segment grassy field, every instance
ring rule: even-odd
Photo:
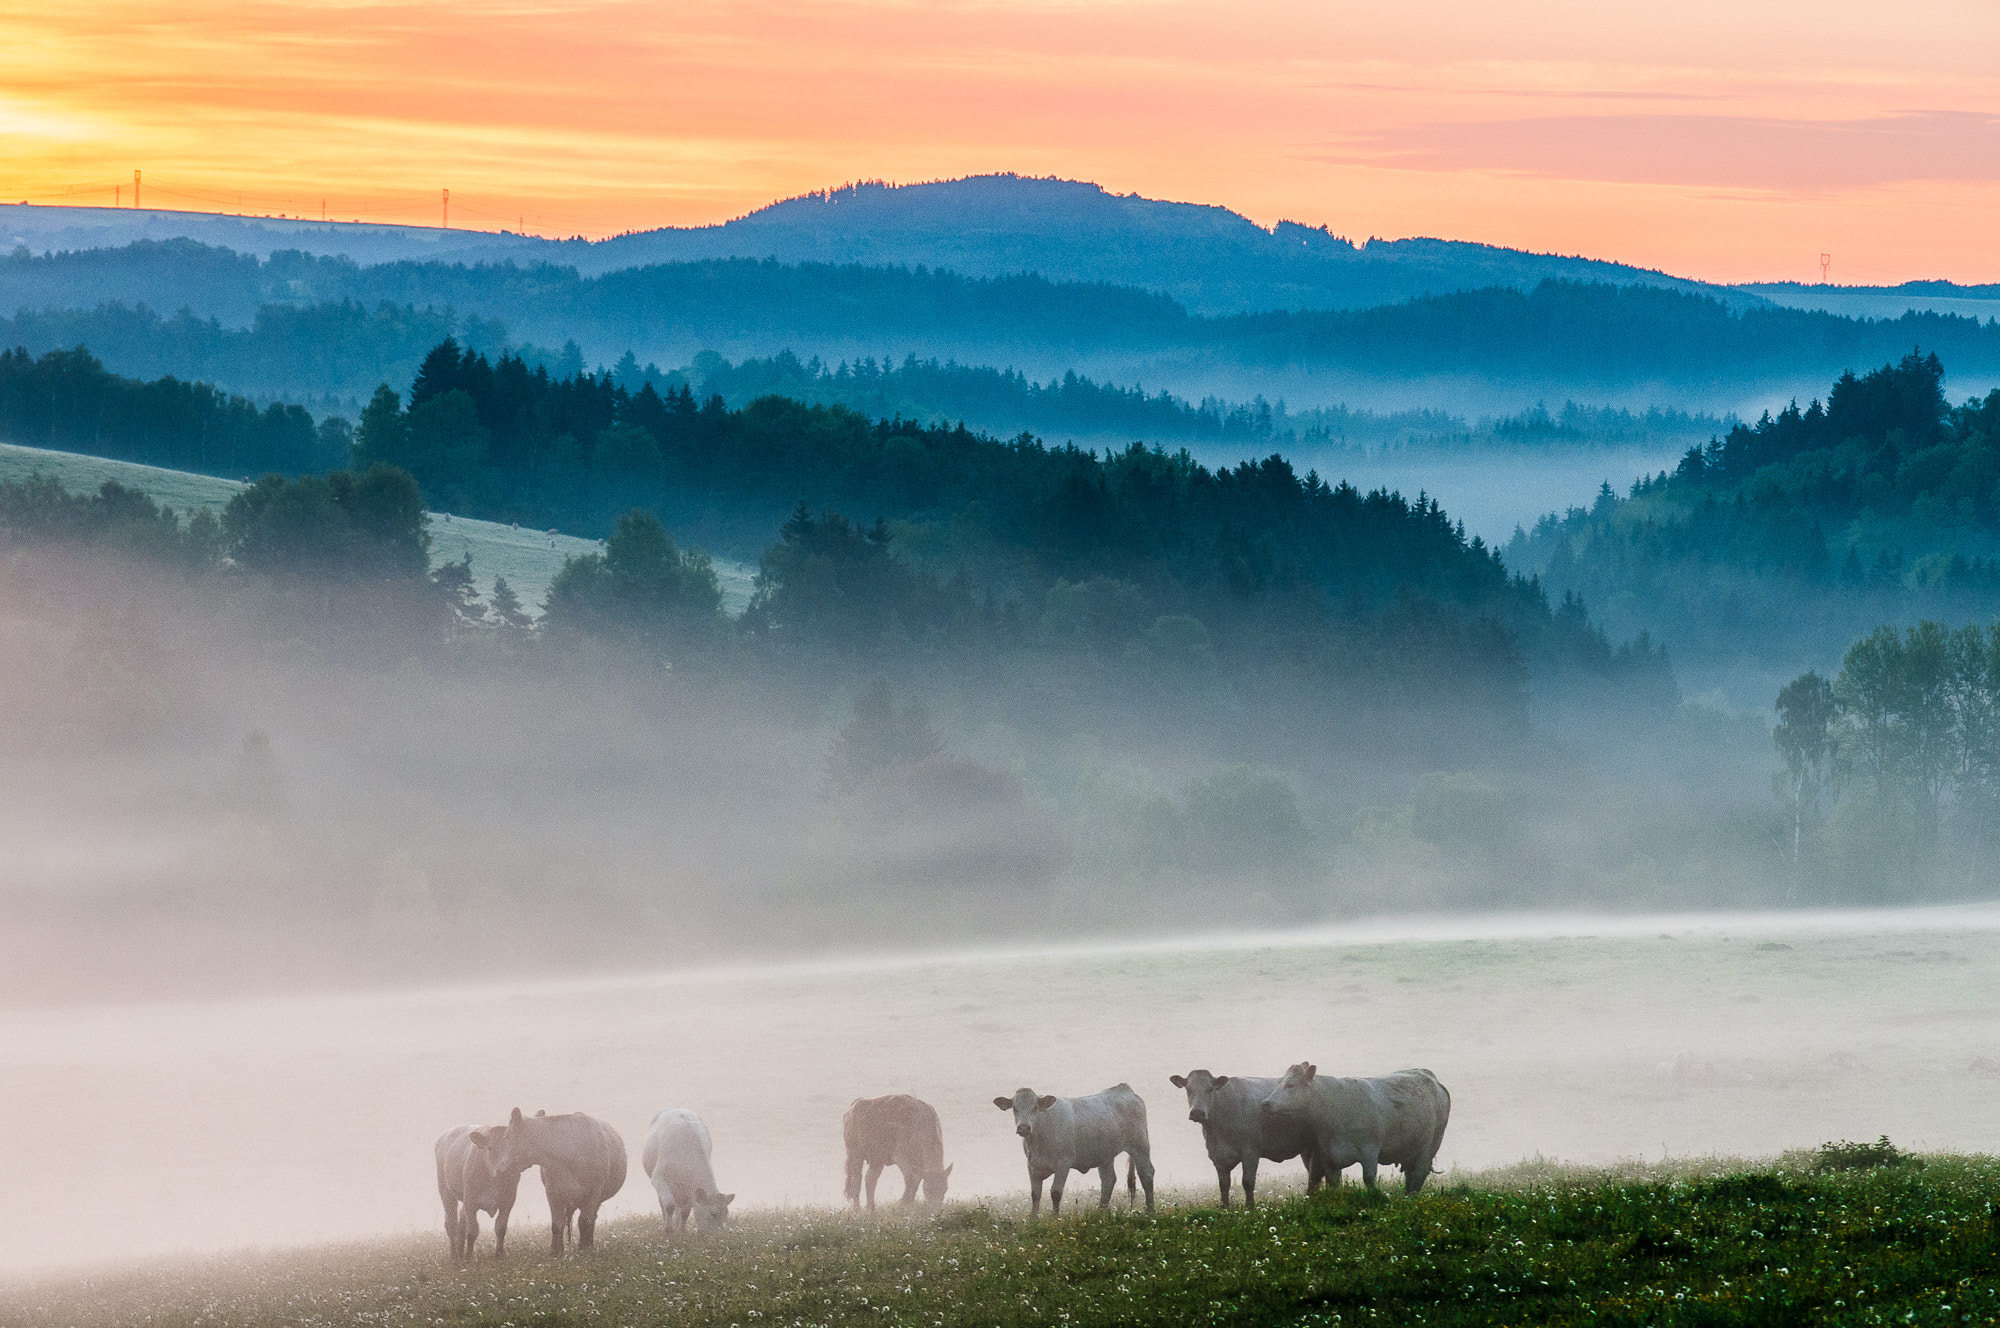
[[[2000,1161],[1940,1155],[1916,1166],[1817,1175],[1801,1162],[1751,1172],[1720,1165],[1649,1177],[1601,1172],[1494,1174],[1408,1198],[1365,1194],[1356,1185],[1247,1212],[1187,1204],[1150,1219],[1117,1206],[1030,1225],[1017,1211],[952,1204],[940,1216],[855,1218],[822,1210],[756,1215],[719,1237],[666,1242],[655,1219],[628,1219],[602,1230],[596,1252],[552,1260],[541,1223],[516,1223],[508,1259],[494,1262],[488,1236],[470,1270],[450,1266],[441,1235],[283,1255],[256,1255],[0,1289],[0,1323],[45,1328],[127,1325],[718,1325],[1461,1324],[1950,1324],[2000,1322]]]
[[[475,580],[481,595],[490,593],[495,577],[504,577],[530,611],[538,612],[551,582],[566,558],[602,550],[598,541],[433,512],[430,523],[433,567],[471,554]],[[49,474],[71,492],[92,492],[109,479],[138,490],[181,513],[204,507],[219,512],[244,485],[239,481],[72,453],[0,444],[0,483],[21,481],[36,473]],[[729,612],[738,613],[749,602],[755,569],[727,560],[717,560],[716,567]]]

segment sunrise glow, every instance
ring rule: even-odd
[[[449,188],[451,225],[589,235],[723,220],[782,197],[860,177],[909,181],[1005,170],[1092,180],[1114,190],[1229,206],[1267,224],[1288,217],[1354,236],[1432,235],[1625,260],[1712,280],[1817,279],[1823,251],[1836,281],[1877,283],[1938,276],[1973,282],[2000,277],[2000,87],[1990,68],[2000,44],[2000,7],[1968,0],[1921,0],[1888,16],[1857,4],[1497,5],[1105,0],[996,4],[837,0],[737,3],[177,3],[113,0],[79,7],[8,6],[0,52],[0,198],[129,206],[137,168],[148,206],[438,224]]]

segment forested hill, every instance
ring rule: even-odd
[[[1172,363],[1178,379],[1193,381],[1307,373],[1345,380],[1451,379],[1520,385],[1542,396],[1591,395],[1641,384],[1742,392],[1769,381],[1811,381],[1924,344],[1970,374],[2000,369],[2000,326],[1970,318],[1921,314],[1874,321],[1778,307],[1732,311],[1716,299],[1647,287],[1548,282],[1526,291],[1499,286],[1360,310],[1198,317],[1167,297],[1131,287],[1050,281],[1036,275],[981,279],[935,270],[725,260],[644,267],[588,278],[569,268],[400,263],[368,267],[291,252],[264,261],[187,242],[90,253],[0,259],[0,308],[23,310],[0,330],[5,342],[37,351],[87,343],[122,373],[171,373],[294,398],[367,392],[377,381],[403,382],[425,337],[449,330],[482,349],[578,342],[587,363],[612,364],[626,352],[672,369],[708,349],[734,359],[791,350],[828,361],[908,354],[1060,374],[1063,368],[1129,380],[1137,365]],[[257,344],[224,333],[254,322]],[[185,309],[190,317],[162,318],[150,311]]]
[[[1549,515],[1509,544],[1509,566],[1541,572],[1553,588],[1576,591],[1605,612],[1615,631],[1650,630],[1702,679],[1723,676],[1735,665],[1795,669],[1800,660],[1829,669],[1849,643],[1883,622],[1980,621],[2000,615],[2000,390],[1953,406],[1944,391],[1945,365],[1936,355],[1910,353],[1866,373],[1844,373],[1821,400],[1791,406],[1687,451],[1674,471],[1639,481],[1625,497],[1605,490],[1592,506]]]
[[[1281,457],[1210,471],[1187,456],[1136,446],[1112,455],[865,416],[768,397],[737,411],[678,390],[627,392],[604,375],[556,379],[509,356],[494,362],[445,342],[428,355],[407,398],[384,386],[359,421],[350,460],[357,472],[384,465],[414,474],[431,504],[464,514],[608,535],[628,508],[651,508],[694,544],[764,551],[765,578],[750,619],[772,658],[808,667],[920,655],[974,673],[992,652],[1052,643],[1094,659],[1090,695],[1136,670],[1198,689],[1223,676],[1322,711],[1314,689],[1351,688],[1397,710],[1420,705],[1442,726],[1447,711],[1518,728],[1524,721],[1529,678],[1551,691],[1604,689],[1643,708],[1671,704],[1674,686],[1665,659],[1644,644],[1615,651],[1575,601],[1556,606],[1435,505],[1298,475]],[[74,351],[32,362],[0,356],[0,424],[28,441],[171,465],[201,434],[175,418],[186,410],[176,385],[117,381]],[[608,604],[624,593],[612,567]]]

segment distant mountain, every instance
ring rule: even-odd
[[[1653,285],[1717,295],[1734,305],[1762,302],[1716,287],[1622,264],[1435,239],[1351,241],[1327,230],[1282,221],[1271,231],[1225,208],[1115,194],[1091,183],[997,175],[917,185],[856,184],[785,200],[720,225],[641,231],[592,243],[429,228],[95,208],[0,207],[0,250],[20,245],[34,252],[116,247],[138,240],[186,238],[262,257],[283,249],[349,257],[362,264],[402,261],[553,263],[590,275],[663,263],[732,258],[775,258],[782,262],[942,268],[977,278],[1035,272],[1055,281],[1100,282],[1169,293],[1193,314],[1368,307],[1428,294],[1501,286],[1526,289],[1546,279]]]
[[[1328,230],[1282,221],[1271,231],[1226,208],[1115,194],[1091,183],[995,175],[916,185],[858,184],[788,199],[719,226],[651,231],[615,237],[594,245],[588,262],[598,268],[729,257],[776,258],[781,261],[941,267],[973,277],[1035,272],[1055,281],[1104,282],[1166,292],[1195,314],[1369,307],[1427,294],[1501,286],[1525,289],[1550,278],[1697,290],[1744,302],[1725,290],[1628,265],[1436,239],[1353,242]]]

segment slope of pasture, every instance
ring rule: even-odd
[[[1440,1181],[1535,1156],[1597,1164],[1638,1157],[1767,1156],[1830,1139],[1891,1137],[1908,1148],[2000,1151],[1992,1094],[2000,1084],[2000,906],[1947,911],[1534,922],[1411,933],[1355,932],[1078,952],[992,954],[226,1001],[0,1010],[0,1069],[17,1138],[9,1181],[35,1202],[0,1207],[0,1275],[182,1251],[292,1245],[437,1228],[431,1141],[455,1123],[503,1121],[510,1108],[590,1111],[617,1127],[635,1158],[648,1120],[669,1104],[700,1110],[714,1133],[717,1178],[743,1212],[840,1203],[842,1111],[853,1097],[908,1090],[937,1105],[944,1125],[953,1199],[1023,1196],[1020,1142],[992,1099],[1021,1088],[1080,1095],[1126,1080],[1146,1098],[1160,1185],[1206,1201],[1214,1175],[1169,1075],[1193,1069],[1268,1074],[1308,1057],[1326,1073],[1377,1074],[1412,1065],[1432,1068],[1454,1094]],[[607,1216],[657,1212],[649,1184],[634,1171]],[[514,1222],[528,1245],[547,1208],[533,1180],[523,1186]],[[1298,1180],[1294,1162],[1264,1169],[1273,1191]]]
[[[490,593],[495,577],[504,577],[525,605],[537,613],[553,579],[566,558],[603,549],[599,541],[433,512],[430,519],[433,567],[471,554],[476,585],[482,595]],[[0,482],[17,482],[37,473],[48,474],[72,492],[93,491],[108,479],[146,493],[157,501],[182,513],[205,507],[218,512],[244,484],[228,479],[84,455],[0,443]],[[718,558],[716,565],[728,611],[740,613],[752,593],[755,570],[740,563]]]

